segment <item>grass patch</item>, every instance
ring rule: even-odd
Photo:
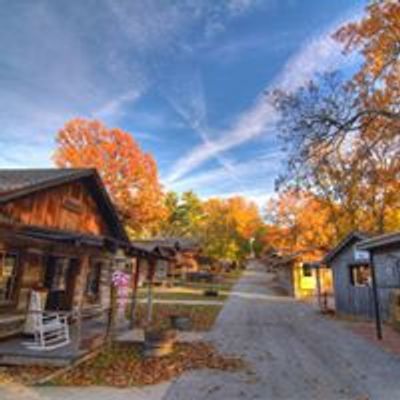
[[[170,328],[170,316],[175,315],[190,317],[192,324],[192,330],[197,331],[206,331],[211,329],[215,322],[222,307],[221,305],[200,305],[162,304],[158,303],[153,305],[153,318],[152,327],[156,329],[166,329]],[[143,328],[146,326],[147,304],[138,304],[136,311],[136,326]]]
[[[53,380],[49,384],[66,386],[70,385],[77,386],[87,386],[98,385],[122,387],[149,385],[158,383],[172,379],[189,370],[205,368],[235,372],[245,368],[244,362],[238,358],[221,356],[212,345],[204,342],[189,344],[176,344],[174,350],[170,355],[159,358],[142,358],[140,346],[136,344],[115,344],[105,349],[96,357]]]
[[[200,282],[194,282],[180,281],[170,282],[173,286],[168,288],[162,287],[153,287],[153,295],[155,300],[214,300],[224,301],[229,297],[229,293],[244,271],[240,270],[233,270],[235,271],[225,272],[219,275],[219,282],[214,283]],[[147,298],[147,288],[145,287],[138,290],[138,298],[139,300]],[[214,290],[218,291],[218,296],[212,297],[203,295],[205,290]]]
[[[203,289],[194,287],[175,287],[171,289],[164,289],[155,288],[153,291],[153,296],[154,300],[168,300],[177,301],[181,300],[186,301],[202,301],[213,300],[222,301],[226,300],[230,293],[224,292],[219,292],[218,296],[214,297],[205,296],[203,291],[213,287],[209,285]],[[138,299],[142,300],[147,298],[147,290],[141,288],[138,293]]]

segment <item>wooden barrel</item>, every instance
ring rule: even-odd
[[[173,350],[174,344],[176,340],[176,332],[172,330],[160,331],[156,331],[148,330],[150,331],[145,331],[144,354],[145,357],[161,357],[170,354]]]

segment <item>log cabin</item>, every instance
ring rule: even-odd
[[[87,316],[102,314],[110,304],[110,282],[112,268],[130,269],[129,240],[113,205],[97,172],[92,169],[40,169],[36,170],[0,170],[0,338],[23,332],[30,294],[34,290],[45,293],[45,309],[71,312],[77,310]]]

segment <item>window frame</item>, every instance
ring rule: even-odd
[[[352,263],[348,264],[348,269],[350,285],[353,287],[371,287],[371,281],[372,277],[371,272],[371,266],[369,263],[365,262],[361,262],[359,263]],[[360,277],[358,275],[358,270],[362,269],[360,268],[364,268],[368,269],[368,277],[364,283],[360,283],[358,279],[356,279]]]
[[[302,277],[305,278],[312,278],[313,276],[313,271],[311,265],[307,263],[303,263],[302,266]]]

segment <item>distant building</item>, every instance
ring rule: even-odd
[[[313,298],[317,299],[318,289],[323,293],[330,295],[332,291],[332,286],[331,271],[325,268],[315,269],[316,263],[320,257],[320,251],[303,251],[291,254],[281,255],[275,255],[270,260],[271,268],[277,273],[277,283],[291,296],[298,298]]]
[[[154,238],[156,239],[138,240],[131,241],[132,246],[159,256],[155,263],[153,283],[157,285],[167,283],[170,279],[181,278],[185,278],[187,274],[199,271],[199,264],[197,260],[197,256],[199,252],[199,248],[197,244],[190,240],[179,238]],[[139,261],[144,267],[140,269],[139,285],[143,285],[149,278],[148,273],[150,270],[148,267],[148,260],[144,258]]]

